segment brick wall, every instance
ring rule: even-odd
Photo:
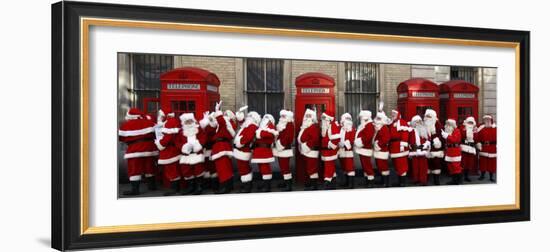
[[[384,110],[389,117],[391,109],[397,109],[397,93],[396,89],[399,84],[403,81],[411,78],[411,65],[391,64],[380,64],[380,84],[381,100],[384,101]]]
[[[480,115],[481,118],[485,114],[489,114],[493,116],[496,122],[497,117],[496,113],[497,93],[497,68],[483,68],[482,73],[483,71],[483,84],[482,82],[483,87],[481,91],[482,93],[483,104],[482,111],[483,115]]]
[[[301,60],[290,60],[290,81],[291,79],[290,88],[290,104],[292,109],[294,109],[295,103],[294,98],[295,100],[296,89],[295,82],[296,78],[302,74],[309,72],[318,72],[326,74],[334,78],[335,82],[338,83],[338,62],[309,61]],[[335,93],[338,93],[337,86],[339,85],[335,85]],[[335,101],[339,105],[338,97],[337,95]],[[285,100],[287,97],[285,95]]]

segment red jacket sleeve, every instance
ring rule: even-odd
[[[388,144],[390,140],[390,134],[389,130],[387,126],[383,126],[380,130],[381,131],[380,133],[379,131],[380,137],[378,140],[378,145],[381,146],[388,145]]]
[[[462,137],[460,131],[461,130],[455,129],[447,138],[447,142],[450,144],[459,144],[461,141]]]
[[[254,139],[256,129],[257,131],[257,126],[253,125],[249,126],[242,132],[242,137],[240,140],[241,144],[243,145],[247,145],[251,143]]]
[[[289,122],[290,123],[287,123],[286,127],[281,133],[279,136],[279,140],[281,144],[282,145],[286,147],[286,146],[290,146],[292,144],[294,137],[294,127],[293,123]]]

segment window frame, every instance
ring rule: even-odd
[[[357,112],[358,114],[361,110],[368,109],[372,112],[376,111],[376,105],[381,97],[380,84],[380,64],[376,63],[358,62],[344,62],[344,95],[344,108],[345,112],[352,114],[353,119],[358,115],[354,115],[347,107],[347,100],[349,96],[354,95],[358,95],[359,99],[359,104],[363,105],[363,95],[373,95],[375,98],[374,107],[371,111],[371,108],[360,108]],[[363,91],[363,82],[364,81],[362,77],[363,73],[361,70],[363,64],[368,65],[373,65],[375,70],[375,91]],[[355,64],[359,65],[358,70],[358,75],[359,85],[360,91],[354,91],[348,90],[348,81],[352,81],[354,79],[348,79],[348,65]]]
[[[248,94],[259,94],[263,95],[263,110],[264,114],[268,113],[268,94],[275,94],[282,95],[282,103],[281,109],[284,108],[285,91],[284,88],[285,83],[284,82],[284,59],[262,58],[244,58],[243,62],[244,76],[244,86],[243,90],[244,94],[244,100],[246,104],[249,104],[249,99]],[[248,60],[262,60],[263,78],[263,90],[249,90],[248,85]],[[267,86],[268,84],[267,75],[267,60],[275,60],[280,62],[281,72],[281,87],[280,91],[268,90]],[[278,113],[272,115],[277,119],[279,115]],[[262,114],[258,111],[256,112]]]

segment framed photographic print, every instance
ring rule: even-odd
[[[52,5],[52,248],[63,250],[163,243],[240,239],[518,221],[529,221],[529,141],[529,31],[521,31],[243,13],[64,1]]]

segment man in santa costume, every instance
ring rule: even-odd
[[[477,161],[476,151],[476,147],[475,147],[477,135],[476,132],[477,131],[476,122],[474,118],[470,116],[466,118],[460,128],[462,137],[462,142],[460,146],[462,151],[461,163],[463,170],[464,181],[471,182],[469,177],[469,173],[475,170],[476,161]]]
[[[321,159],[324,165],[324,189],[335,189],[335,186],[332,179],[336,177],[336,161],[335,161],[338,157],[338,147],[340,140],[340,130],[339,125],[335,122],[334,113],[331,111],[325,111],[321,116]]]
[[[377,114],[374,120],[374,126],[375,130],[374,141],[373,145],[374,151],[373,155],[375,159],[376,166],[381,174],[382,176],[382,184],[386,187],[390,187],[390,173],[388,164],[389,154],[390,131],[388,125],[389,119],[381,109]]]
[[[353,147],[356,132],[353,126],[353,120],[351,114],[345,113],[341,116],[340,125],[341,125],[339,147],[338,155],[339,157],[341,166],[345,174],[345,179],[343,185],[346,188],[354,188],[355,184],[354,178],[355,178],[354,158]]]
[[[258,128],[259,123],[261,119],[259,113],[252,111],[247,113],[246,117],[243,121],[240,128],[235,137],[233,143],[234,143],[233,156],[236,160],[238,170],[242,184],[241,187],[240,192],[245,193],[250,193],[252,189],[252,183],[253,175],[251,167],[249,162],[252,156],[252,146],[255,137],[255,133]]]
[[[479,166],[481,173],[479,180],[485,180],[485,175],[488,171],[490,181],[495,182],[494,175],[496,173],[497,165],[497,129],[496,125],[493,121],[493,117],[489,115],[485,115],[483,118],[483,125],[479,126],[477,130],[478,141],[477,146],[479,153]]]
[[[181,173],[187,183],[186,189],[181,192],[182,195],[191,194],[191,193],[197,195],[202,193],[203,189],[203,179],[205,172],[205,167],[203,150],[206,143],[206,134],[200,127],[195,118],[193,113],[185,113],[180,116],[182,130],[178,137],[177,145],[182,154],[179,162],[180,164]]]
[[[426,127],[423,124],[423,119],[418,115],[416,115],[411,119],[410,124],[412,130],[409,134],[409,145],[410,147],[409,156],[411,159],[411,166],[412,178],[413,182],[418,183],[422,185],[428,185],[428,161],[426,156],[430,149],[430,143]]]
[[[375,132],[375,128],[372,119],[372,112],[367,110],[361,110],[358,116],[359,118],[359,125],[357,128],[355,137],[354,141],[355,151],[359,156],[364,175],[366,179],[366,187],[370,188],[374,185],[375,173],[371,161],[373,154],[373,140]]]
[[[292,175],[290,167],[290,159],[293,155],[292,144],[294,140],[295,129],[294,124],[294,113],[291,111],[282,109],[279,114],[279,120],[276,126],[276,129],[278,133],[277,140],[275,141],[275,145],[273,149],[273,155],[277,157],[280,170],[283,177],[283,182],[280,187],[282,187],[284,191],[292,191]]]
[[[155,136],[154,133],[154,128],[155,124],[153,122],[142,117],[142,112],[136,108],[131,108],[127,113],[125,119],[126,119],[121,125],[118,133],[119,135],[119,141],[126,143],[127,147],[124,157],[127,161],[128,177],[131,184],[131,190],[123,192],[124,195],[137,195],[140,193],[139,188],[143,173],[147,179],[148,183],[154,183],[155,180],[154,175],[154,162],[155,158],[159,153],[154,143]]]
[[[226,112],[227,116],[220,110],[222,101],[216,103],[214,115],[216,122],[216,131],[213,137],[214,142],[211,153],[211,160],[214,162],[219,183],[219,189],[215,192],[219,194],[228,193],[233,189],[233,184],[232,180],[233,176],[233,171],[231,157],[233,156],[232,143],[234,137],[236,133],[236,123],[230,118],[232,113]]]
[[[257,164],[261,175],[262,175],[262,182],[258,188],[261,192],[267,192],[271,191],[271,186],[272,172],[271,165],[275,160],[273,155],[272,146],[275,141],[276,137],[278,136],[278,132],[275,128],[275,121],[273,116],[269,114],[265,114],[262,119],[258,128],[255,133],[256,139],[254,143],[254,150],[253,148],[251,163]]]
[[[248,106],[242,106],[235,114],[235,116],[237,124],[241,125],[245,120],[246,119]]]
[[[303,118],[299,133],[297,138],[299,151],[302,156],[304,160],[306,173],[308,177],[305,183],[305,190],[317,190],[317,181],[319,177],[318,170],[318,165],[320,142],[320,130],[318,124],[316,111],[310,109],[306,109]]]
[[[428,159],[428,171],[433,177],[433,181],[435,185],[440,185],[440,179],[441,169],[444,157],[444,147],[442,141],[441,133],[442,127],[438,119],[435,111],[431,109],[426,109],[423,120],[425,126],[427,130],[428,137],[430,142],[430,150],[426,156]]]
[[[395,110],[392,110],[392,122],[389,127],[390,129],[390,156],[398,178],[398,186],[406,186],[406,177],[408,169],[408,162],[409,148],[408,144],[409,138],[409,133],[412,129],[408,126],[406,121],[401,118],[401,113]]]
[[[176,194],[180,189],[180,180],[179,161],[181,154],[177,145],[177,135],[180,130],[180,122],[172,116],[168,116],[163,124],[161,131],[162,137],[155,139],[155,144],[160,152],[158,164],[163,166],[163,173],[166,179],[170,180],[171,186],[171,190],[163,195],[168,196]]]
[[[211,155],[212,147],[214,143],[214,136],[216,132],[216,128],[217,126],[214,115],[214,112],[209,113],[207,110],[203,115],[203,118],[199,122],[200,127],[204,131],[205,135],[205,144],[203,147],[203,155],[205,159],[205,171],[203,185],[204,189],[208,188],[212,188],[214,191],[218,190],[218,185],[219,185],[217,173],[215,168],[214,163],[211,159]]]
[[[457,126],[456,120],[452,118],[448,118],[445,124],[444,130],[441,131],[441,136],[446,140],[445,159],[447,165],[448,173],[452,176],[452,180],[446,184],[452,185],[456,185],[461,184],[461,176],[462,172],[461,161],[461,150],[460,145],[462,138],[460,130]]]

